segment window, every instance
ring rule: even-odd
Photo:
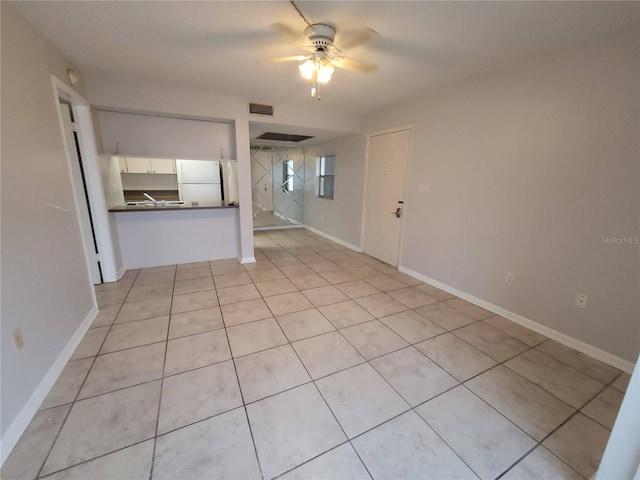
[[[318,158],[318,177],[319,181],[318,188],[318,196],[323,198],[334,199],[334,185],[335,163],[335,155],[330,156],[322,156]]]
[[[287,160],[283,162],[282,190],[284,193],[293,192],[294,175],[294,171],[293,160]]]

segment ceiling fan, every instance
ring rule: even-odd
[[[283,24],[277,23],[272,26],[296,42],[300,48],[310,51],[311,55],[302,55],[279,57],[262,60],[263,63],[299,62],[299,70],[303,77],[312,81],[311,96],[320,100],[319,84],[326,83],[331,79],[336,67],[362,73],[373,73],[378,69],[377,65],[366,62],[344,57],[341,52],[371,42],[378,38],[378,34],[374,30],[367,28],[345,37],[345,42],[340,47],[334,43],[336,38],[336,28],[330,23],[310,23],[293,0],[289,0],[292,5],[307,25],[303,35]]]

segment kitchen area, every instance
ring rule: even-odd
[[[154,204],[155,206],[186,205],[199,206],[201,202],[207,204],[222,202],[229,204],[237,203],[236,162],[156,158],[117,157],[119,167],[125,206],[142,206]]]
[[[125,112],[98,111],[93,120],[100,134],[99,161],[104,193],[109,212],[112,236],[115,240],[123,269],[143,268],[181,263],[187,263],[239,257],[238,173],[232,123],[226,122],[136,114]]]

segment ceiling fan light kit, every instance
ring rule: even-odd
[[[294,56],[273,58],[268,62],[275,63],[294,61],[303,62],[298,65],[300,73],[304,78],[312,81],[311,96],[320,100],[319,84],[330,82],[336,67],[357,71],[363,73],[372,73],[377,70],[377,66],[363,62],[346,59],[341,56],[342,49],[334,44],[336,33],[335,27],[327,23],[310,23],[293,0],[289,1],[307,25],[304,34],[312,45],[301,46],[313,53],[308,56]],[[371,41],[377,38],[377,34],[371,29],[366,29],[353,39],[347,48],[351,48]],[[282,24],[273,24],[279,31],[292,38],[296,36],[295,30]]]
[[[312,81],[311,96],[319,100],[320,99],[319,88],[319,83],[327,83],[331,78],[335,68],[329,55],[328,50],[333,44],[336,32],[333,26],[326,24],[319,23],[310,25],[305,29],[305,33],[313,46],[314,52],[308,59],[299,65],[299,69],[303,77]]]
[[[335,68],[333,64],[327,58],[319,58],[316,54],[315,58],[310,58],[299,65],[299,70],[304,78],[312,80],[315,72],[317,75],[317,81],[320,83],[326,83],[330,80]]]

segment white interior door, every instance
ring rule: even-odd
[[[88,204],[87,195],[81,161],[78,151],[76,140],[76,134],[73,120],[71,114],[71,106],[65,103],[61,102],[60,107],[63,123],[66,145],[69,156],[69,167],[71,171],[71,178],[76,206],[85,250],[92,281],[93,285],[102,283],[102,278],[99,263],[90,210]]]
[[[377,135],[369,137],[368,168],[366,186],[363,246],[364,252],[393,266],[397,266],[400,244],[404,195],[405,175],[410,143],[410,129],[395,132]]]

